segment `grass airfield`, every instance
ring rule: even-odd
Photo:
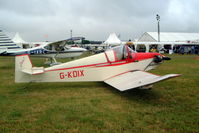
[[[99,82],[87,82],[65,83],[28,83],[18,84],[14,83],[14,57],[0,57],[0,133],[5,133],[9,132],[14,133],[24,133],[57,132],[80,133],[84,132],[89,133],[116,133],[121,132],[130,133],[134,132],[155,133],[180,133],[184,132],[189,133],[199,133],[199,60],[196,60],[196,55],[168,55],[173,59],[170,61],[166,61],[156,69],[151,71],[151,72],[162,75],[170,73],[177,73],[183,75],[180,77],[171,79],[155,84],[152,90],[132,90],[124,92],[120,92],[105,83]],[[32,58],[34,66],[43,66],[44,59]]]

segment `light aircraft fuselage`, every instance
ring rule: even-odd
[[[40,67],[33,67],[30,60],[28,55],[16,56],[15,71],[15,81],[18,82],[69,82],[92,81],[103,81],[108,84],[116,88],[121,91],[123,91],[134,88],[141,87],[152,84],[159,81],[173,77],[180,76],[177,74],[171,74],[160,76],[144,72],[153,69],[158,65],[165,59],[169,59],[158,53],[136,53],[129,48],[129,47],[125,45],[120,46],[116,47],[105,52],[80,59],[68,62],[58,65],[46,68]]]

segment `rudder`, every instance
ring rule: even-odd
[[[25,54],[26,55],[21,55],[15,56],[15,82],[30,82],[31,75],[27,74],[21,71],[27,70],[31,70],[32,69],[32,65],[31,61],[29,57],[29,55]]]

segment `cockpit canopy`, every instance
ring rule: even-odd
[[[106,51],[105,53],[109,61],[118,61],[128,59],[133,59],[133,55],[135,54],[132,54],[136,52],[134,51],[126,45],[119,45],[121,46],[117,46],[111,49]]]

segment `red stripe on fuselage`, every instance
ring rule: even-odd
[[[161,55],[158,53],[132,53],[137,55],[135,57],[134,59],[128,59],[117,61],[112,62],[110,61],[102,63],[95,64],[85,65],[72,67],[66,68],[55,69],[44,71],[46,72],[55,71],[64,70],[73,69],[87,67],[106,67],[115,66],[127,64],[132,63],[135,61],[147,60],[148,59],[154,58],[155,55]]]
[[[79,66],[66,68],[55,69],[44,71],[47,72],[52,71],[65,70],[78,68],[89,67],[98,65],[107,64],[109,62],[104,62],[106,63],[100,63],[96,64],[86,65]]]

